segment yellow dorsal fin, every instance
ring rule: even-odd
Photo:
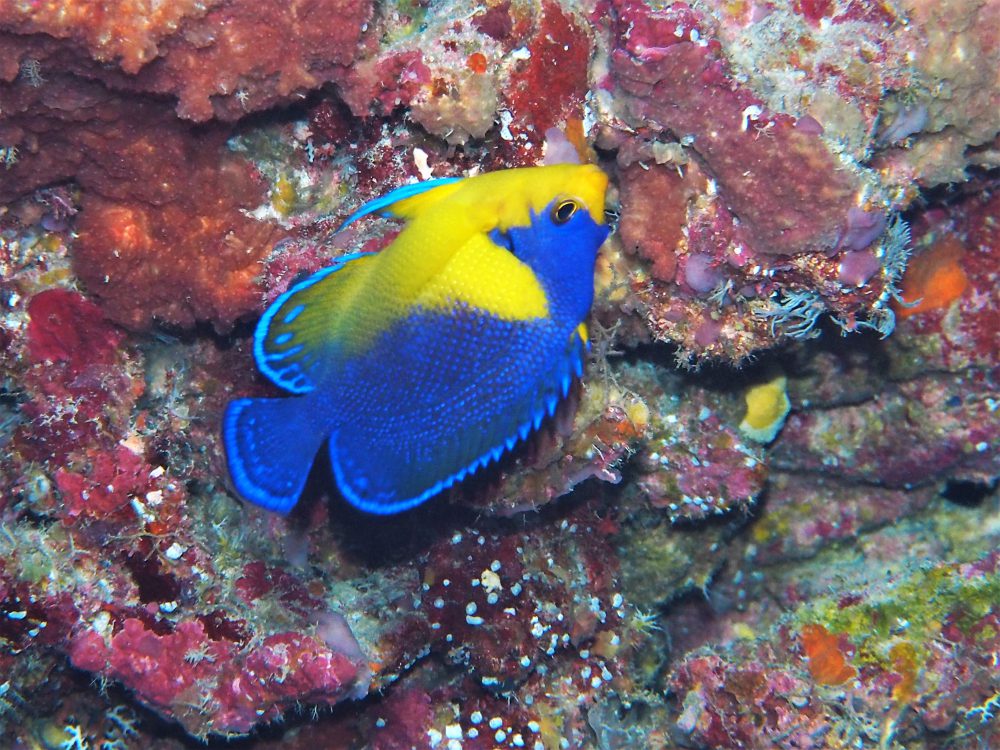
[[[377,255],[369,253],[341,257],[335,265],[322,269],[291,288],[275,301],[258,323],[254,339],[255,357],[262,372],[277,385],[296,393],[308,392],[315,386],[315,370],[327,364],[334,352],[349,350],[360,343],[351,339],[365,334],[345,324],[344,317],[354,306]]]
[[[379,198],[367,202],[345,220],[341,226],[341,230],[360,218],[375,213],[399,218],[412,219],[428,207],[438,203],[452,194],[464,180],[461,178],[441,178],[426,182],[404,185]]]
[[[391,205],[390,212],[393,217],[408,219],[413,219],[430,207],[446,199],[460,189],[462,180],[446,182],[430,189],[400,200]]]

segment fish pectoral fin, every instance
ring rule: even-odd
[[[223,423],[223,436],[230,473],[236,489],[243,498],[270,510],[286,514],[292,509],[303,489],[316,454],[326,435],[315,429],[307,399],[293,397],[278,399],[238,399],[228,404]]]
[[[436,203],[449,195],[456,189],[463,178],[451,177],[431,180],[399,187],[385,195],[364,204],[356,211],[348,217],[338,230],[340,231],[359,219],[374,213],[405,219],[413,218],[429,205]]]
[[[337,337],[341,330],[338,324],[342,310],[349,304],[352,288],[358,286],[363,269],[377,256],[373,253],[358,253],[342,257],[334,265],[321,269],[308,278],[290,288],[271,305],[258,323],[254,337],[254,353],[259,370],[275,384],[297,395],[311,391],[315,386],[315,372],[337,352]]]

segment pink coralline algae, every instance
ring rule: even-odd
[[[51,366],[65,367],[70,374],[78,375],[88,367],[108,366],[114,362],[116,350],[122,339],[121,332],[106,323],[100,308],[76,292],[60,289],[51,289],[33,296],[27,308],[29,319],[27,332],[29,358],[36,363]]]
[[[896,338],[902,366],[906,368],[942,369],[957,372],[969,367],[988,372],[1000,363],[1000,300],[995,283],[997,249],[1000,245],[1000,231],[996,219],[1000,206],[1000,195],[993,193],[972,199],[948,216],[929,214],[918,230],[924,233],[915,242],[915,259],[931,254],[929,272],[912,288],[907,288],[908,274],[903,277],[903,292],[919,296],[920,304],[907,309],[901,305],[901,314],[906,317],[900,324],[901,337]],[[948,253],[937,252],[943,245]]]
[[[736,641],[717,651],[690,652],[675,671],[671,686],[681,712],[675,724],[676,734],[693,747],[732,748],[825,748],[830,740],[849,743],[889,738],[901,743],[924,732],[953,729],[959,740],[996,738],[996,729],[988,717],[995,694],[981,665],[997,653],[996,614],[985,601],[996,590],[996,553],[962,565],[928,566],[896,576],[895,585],[885,591],[860,583],[861,593],[835,592],[810,604],[793,604],[794,613],[777,626],[770,642]],[[906,627],[894,630],[893,617],[907,617]],[[883,724],[886,714],[894,718],[889,729]]]
[[[738,216],[747,241],[759,254],[776,255],[834,250],[844,244],[858,245],[863,236],[848,231],[849,217],[863,184],[847,172],[837,171],[835,158],[816,134],[796,129],[792,117],[770,112],[752,92],[735,81],[719,46],[701,15],[679,2],[661,13],[651,12],[642,4],[624,3],[616,7],[618,47],[612,57],[614,79],[624,95],[622,103],[631,121],[691,138],[690,146],[729,211]],[[864,235],[869,244],[875,237]]]
[[[76,636],[69,657],[75,666],[118,680],[133,687],[153,707],[180,714],[192,713],[191,723],[196,722],[197,713],[211,712],[215,723],[231,732],[246,731],[258,723],[280,715],[298,700],[335,702],[347,692],[357,673],[357,666],[342,654],[333,652],[319,640],[294,633],[279,633],[267,636],[252,650],[238,656],[239,646],[228,641],[209,638],[201,621],[182,622],[170,632],[160,633],[150,629],[139,619],[127,618],[108,644],[93,631],[86,631]]]
[[[1000,472],[1000,456],[995,383],[998,351],[997,324],[1000,299],[994,281],[998,234],[995,219],[998,202],[995,195],[989,199],[973,198],[940,223],[928,226],[916,253],[927,252],[935,237],[958,230],[969,249],[959,258],[966,286],[955,300],[907,315],[890,344],[894,374],[899,381],[886,386],[876,397],[833,406],[832,410],[794,415],[788,421],[781,445],[775,447],[775,464],[814,472],[835,464],[841,477],[893,488],[908,488],[943,479],[956,479],[989,484]],[[951,283],[931,276],[925,297],[934,296],[933,284]],[[907,445],[907,451],[895,450],[900,443]]]
[[[251,111],[265,109],[341,75],[352,60],[364,26],[372,13],[369,3],[334,0],[267,4],[220,0],[205,3],[181,2],[154,10],[124,2],[106,2],[97,13],[88,3],[66,1],[42,5],[0,4],[0,45],[11,52],[1,77],[10,82],[22,71],[30,83],[42,84],[47,77],[69,72],[82,78],[101,80],[111,88],[176,97],[179,116],[199,121],[215,118],[234,120]]]
[[[13,447],[30,460],[49,457],[64,461],[67,454],[92,442],[100,442],[109,449],[114,443],[106,429],[120,418],[122,412],[131,409],[143,386],[132,379],[133,363],[129,353],[121,349],[122,333],[107,321],[99,307],[76,292],[62,289],[49,289],[31,297],[27,305],[28,320],[22,350],[28,366],[23,375],[28,397],[22,409],[33,425],[21,425],[13,436]],[[114,461],[107,460],[107,470],[115,474]]]
[[[839,474],[856,481],[870,481],[896,488],[906,488],[949,477],[988,482],[1000,473],[1000,455],[997,450],[997,426],[991,401],[992,386],[988,376],[974,375],[962,379],[964,397],[955,401],[953,385],[928,375],[891,388],[878,399],[860,405],[839,407],[837,413],[792,415],[785,426],[782,444],[775,448],[775,465],[818,471],[822,466],[839,465]],[[909,448],[904,452],[896,451],[901,440]],[[894,426],[886,430],[886,422]]]
[[[608,86],[613,88],[612,115],[603,138],[619,147],[618,162],[622,167],[622,239],[648,263],[654,281],[643,295],[648,326],[655,337],[674,340],[694,357],[709,355],[739,359],[780,336],[807,336],[821,313],[831,311],[848,330],[865,324],[890,331],[892,314],[883,308],[898,269],[889,267],[884,239],[890,205],[873,175],[860,168],[847,170],[812,117],[773,110],[733,67],[713,18],[680,2],[658,11],[637,3],[612,3],[614,45]],[[715,320],[710,329],[696,321]]]
[[[695,392],[690,401],[662,420],[654,420],[654,432],[635,464],[640,473],[636,478],[636,485],[652,506],[666,511],[672,520],[699,520],[750,505],[763,489],[768,470],[762,450],[746,442],[732,426],[724,424],[717,414],[713,412],[705,395]]]
[[[604,564],[614,562],[597,519],[584,515],[564,520],[556,533],[557,547],[542,549],[524,533],[504,537],[476,532],[458,533],[432,553],[423,574],[426,594],[423,600],[434,632],[432,643],[475,675],[484,686],[497,691],[507,691],[531,678],[552,655],[567,649],[586,650],[587,645],[608,640],[616,632],[623,633],[622,596],[615,596],[615,569]],[[594,661],[595,674],[607,673],[609,664],[598,656]],[[561,549],[561,554],[541,560],[535,557],[552,555],[552,549]]]
[[[481,139],[499,123],[497,158],[513,164],[534,163],[540,158],[546,130],[582,118],[592,46],[592,34],[579,14],[554,2],[543,2],[537,10],[503,1],[486,7],[473,6],[467,19],[456,19],[454,12],[436,6],[419,10],[424,28],[415,34],[400,35],[395,26],[386,27],[388,42],[375,56],[367,57],[353,67],[340,92],[355,114],[365,116],[373,109],[387,114],[400,107],[427,131],[451,143],[463,144],[472,139]],[[382,22],[416,22],[397,10],[396,17]]]
[[[803,676],[765,664],[774,660],[774,655],[765,653],[757,660],[746,663],[710,654],[689,657],[677,670],[671,687],[682,700],[683,711],[675,723],[680,736],[687,735],[692,746],[721,748],[738,747],[762,748],[769,747],[816,747],[809,739],[810,735],[824,733],[823,718],[815,711],[794,703],[796,694],[808,691],[808,681]],[[735,711],[727,710],[729,706],[740,707]],[[774,744],[779,736],[783,744]]]
[[[55,483],[62,496],[63,510],[69,517],[86,516],[94,518],[105,518],[122,513],[131,514],[131,498],[155,490],[148,478],[151,469],[142,457],[125,446],[118,446],[112,453],[98,455],[85,473],[61,470],[56,474]]]
[[[879,3],[803,3],[787,7],[757,4],[669,4],[656,10],[637,2],[608,3],[612,67],[599,86],[599,143],[616,150],[621,173],[622,239],[627,250],[638,254],[654,283],[641,287],[642,311],[653,337],[678,343],[690,358],[719,357],[738,361],[778,339],[809,337],[826,314],[846,331],[872,327],[887,336],[895,324],[890,304],[905,264],[906,228],[895,215],[915,198],[914,179],[928,186],[942,181],[941,171],[963,169],[981,153],[989,164],[1000,122],[993,113],[974,134],[959,111],[950,116],[924,100],[912,63],[955,92],[976,112],[988,98],[997,105],[996,85],[974,95],[967,88],[974,73],[931,63],[940,58],[938,25],[923,7],[891,8]],[[980,9],[968,9],[959,44],[995,57],[998,50],[977,31]],[[966,156],[954,153],[958,143],[967,144]]]
[[[892,489],[859,482],[847,482],[829,477],[818,477],[805,473],[786,473],[774,471],[769,478],[766,513],[754,527],[752,534],[756,546],[752,559],[761,564],[811,557],[824,547],[836,541],[854,539],[872,530],[915,514],[927,507],[936,495],[936,487],[926,485],[916,490]]]

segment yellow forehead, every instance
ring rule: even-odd
[[[604,224],[605,193],[609,178],[595,165],[560,164],[548,166],[509,169],[484,174],[463,180],[453,194],[439,205],[453,211],[465,211],[477,217],[484,227],[506,230],[513,226],[526,226],[530,221],[532,212],[539,214],[556,199],[572,198],[580,202],[588,211],[596,223]]]

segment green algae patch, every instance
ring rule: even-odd
[[[831,632],[844,633],[856,649],[855,664],[875,666],[890,671],[897,671],[903,653],[907,663],[926,663],[934,640],[973,640],[982,635],[981,623],[1000,602],[1000,574],[997,570],[997,558],[995,554],[973,563],[949,563],[918,569],[877,589],[869,589],[858,594],[822,600],[805,607],[795,614],[797,629],[818,623]]]

